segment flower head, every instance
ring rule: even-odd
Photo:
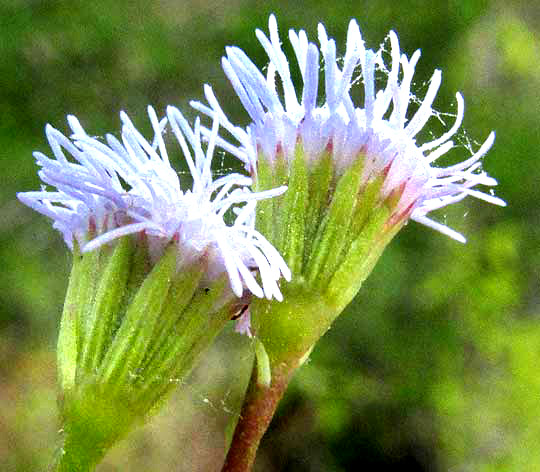
[[[255,296],[282,299],[277,282],[281,276],[290,277],[289,269],[279,254],[265,238],[254,229],[255,202],[281,194],[285,187],[257,193],[250,192],[251,178],[235,173],[213,180],[211,166],[219,124],[216,119],[205,151],[202,146],[199,120],[192,129],[179,110],[168,106],[166,117],[159,121],[153,108],[149,106],[148,111],[154,135],[151,143],[135,128],[125,112],[120,114],[123,124],[121,140],[108,133],[104,142],[87,134],[74,116],[68,116],[68,122],[73,133],[70,139],[48,124],[46,134],[55,158],[51,159],[38,151],[34,155],[40,167],[39,175],[44,184],[54,187],[53,191],[44,188],[40,191],[19,193],[18,197],[22,202],[53,220],[53,226],[62,233],[67,244],[72,247],[75,239],[85,253],[123,236],[140,232],[146,237],[152,260],[157,261],[171,241],[178,246],[177,271],[200,257],[208,264],[205,278],[212,279],[227,271],[233,293],[240,297],[246,286]],[[172,130],[182,150],[193,181],[191,188],[183,191],[178,173],[171,167],[163,136],[168,129]],[[224,217],[229,210],[234,216],[234,224],[226,224]],[[260,273],[261,285],[252,274],[256,269]]]
[[[379,194],[380,201],[391,201],[393,209],[388,222],[392,224],[401,223],[410,218],[440,231],[460,241],[465,242],[463,235],[425,216],[430,212],[471,195],[497,205],[506,205],[501,199],[475,189],[476,185],[493,186],[497,182],[481,170],[481,159],[494,143],[494,133],[490,134],[478,151],[461,163],[447,167],[437,167],[432,164],[454,146],[452,138],[461,126],[464,109],[463,97],[457,93],[457,114],[454,124],[441,136],[429,142],[417,143],[415,138],[434,114],[432,105],[441,82],[441,72],[437,69],[431,78],[427,92],[414,114],[407,113],[413,97],[410,86],[421,51],[416,51],[410,59],[400,53],[398,39],[394,32],[389,32],[391,64],[385,64],[383,47],[376,51],[366,48],[356,21],[352,20],[349,25],[345,55],[341,62],[337,57],[335,40],[329,38],[322,23],[318,29],[319,46],[308,41],[305,31],[290,31],[289,36],[303,80],[302,91],[298,93],[292,80],[289,62],[281,47],[276,20],[272,14],[269,21],[269,38],[259,29],[256,34],[270,61],[266,78],[240,48],[228,47],[222,62],[224,70],[252,121],[246,129],[235,126],[227,119],[209,86],[204,87],[209,106],[193,101],[195,108],[212,117],[218,117],[223,126],[241,145],[234,145],[222,139],[216,140],[222,147],[240,158],[255,176],[259,160],[264,159],[273,164],[281,158],[291,162],[299,142],[312,169],[327,153],[331,154],[335,176],[339,176],[357,160],[362,159],[362,180],[364,186],[377,179],[382,179]],[[363,106],[356,106],[348,92],[358,81],[354,74],[360,66],[364,97]],[[320,55],[324,65],[324,103],[318,106],[319,95]],[[386,76],[386,82],[381,88],[374,78],[378,69]]]

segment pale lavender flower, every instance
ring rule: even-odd
[[[432,75],[427,92],[414,113],[408,113],[409,105],[415,98],[411,91],[412,78],[421,52],[417,50],[410,59],[400,53],[398,39],[393,30],[389,34],[391,62],[385,64],[383,47],[376,51],[366,48],[356,21],[352,20],[349,25],[345,55],[341,61],[337,57],[335,41],[328,37],[323,25],[319,24],[318,32],[319,46],[309,42],[305,31],[288,31],[303,81],[301,92],[293,84],[289,62],[281,48],[276,19],[272,14],[269,21],[269,38],[260,29],[255,32],[270,60],[266,78],[241,49],[229,46],[221,65],[253,122],[245,129],[234,125],[226,118],[209,84],[204,89],[209,106],[193,101],[192,106],[207,115],[219,119],[221,124],[240,144],[232,143],[220,137],[216,140],[217,144],[243,161],[250,172],[256,176],[258,155],[262,154],[271,163],[281,154],[290,161],[293,157],[296,145],[301,142],[308,161],[317,161],[327,150],[332,153],[335,171],[338,176],[359,157],[364,160],[363,177],[365,184],[379,177],[384,178],[379,199],[399,198],[389,223],[412,219],[435,229],[461,242],[466,242],[462,235],[442,224],[427,217],[430,212],[461,200],[469,195],[503,207],[505,202],[489,193],[475,189],[477,185],[493,186],[498,183],[481,169],[481,159],[492,146],[494,139],[493,131],[473,155],[462,162],[448,167],[436,167],[433,163],[454,147],[453,137],[461,126],[464,112],[464,98],[457,92],[457,117],[449,130],[432,141],[418,143],[415,138],[435,112],[432,105],[441,83],[441,72],[437,69]],[[364,101],[361,107],[355,105],[348,91],[360,80],[363,85]],[[319,105],[319,83],[320,55],[324,62],[324,103]],[[376,71],[381,71],[387,81],[382,87],[375,81]],[[359,66],[361,70],[361,80],[355,74]],[[209,136],[210,130],[203,130]]]
[[[235,332],[245,335],[251,338],[254,336],[251,329],[251,315],[249,306],[246,306],[244,310],[239,313],[238,318],[236,318]]]
[[[71,249],[75,239],[83,252],[90,251],[128,234],[144,233],[148,241],[151,255],[155,261],[170,242],[178,245],[178,269],[203,255],[209,266],[205,277],[211,280],[227,271],[233,293],[241,297],[245,287],[257,297],[283,299],[278,284],[280,277],[290,278],[290,271],[278,252],[254,227],[256,201],[279,195],[285,191],[285,187],[257,193],[250,192],[251,178],[235,173],[214,180],[211,167],[219,125],[216,119],[204,152],[198,119],[193,130],[177,108],[168,107],[166,117],[159,121],[153,107],[147,107],[154,135],[151,143],[136,129],[125,113],[120,113],[123,126],[120,140],[108,133],[105,142],[88,135],[74,116],[69,116],[68,121],[73,133],[70,139],[48,124],[46,134],[55,158],[51,159],[38,151],[34,155],[41,169],[38,173],[43,183],[56,189],[19,193],[18,197],[22,202],[53,220],[53,226],[63,234],[65,241]],[[182,190],[179,175],[170,164],[163,136],[167,129],[171,129],[184,154],[193,182],[191,189]],[[224,215],[230,209],[235,216],[233,225],[225,224]],[[260,273],[261,284],[256,280],[254,272]]]

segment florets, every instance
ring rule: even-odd
[[[474,189],[477,185],[494,186],[497,182],[481,169],[481,159],[494,143],[494,133],[490,134],[477,152],[461,163],[448,167],[435,167],[433,162],[454,147],[452,138],[461,126],[465,103],[460,93],[456,94],[457,112],[455,122],[447,132],[430,142],[418,143],[415,138],[435,112],[432,105],[441,83],[441,72],[437,69],[432,75],[427,92],[414,113],[408,113],[409,105],[415,98],[411,91],[412,78],[421,52],[417,50],[410,59],[400,52],[397,34],[389,32],[391,64],[385,64],[383,47],[376,51],[366,48],[356,21],[352,20],[349,25],[345,55],[342,61],[337,58],[335,40],[328,38],[323,24],[318,27],[319,46],[309,42],[304,31],[290,31],[289,36],[303,80],[301,91],[293,84],[289,62],[281,48],[276,19],[272,14],[269,21],[269,38],[259,29],[256,34],[270,61],[265,77],[241,49],[229,46],[221,65],[253,122],[245,129],[234,125],[226,118],[210,86],[204,86],[209,106],[193,101],[194,108],[212,117],[218,117],[223,126],[240,144],[232,144],[224,139],[218,139],[217,143],[243,161],[248,169],[256,176],[258,160],[264,159],[273,164],[281,156],[291,162],[298,142],[312,165],[328,152],[332,155],[335,175],[339,176],[358,159],[363,159],[363,179],[365,184],[383,178],[379,200],[393,199],[395,209],[388,223],[392,224],[413,219],[463,242],[463,235],[425,216],[430,212],[471,195],[497,205],[506,205],[501,199]],[[358,106],[353,101],[349,92],[358,82],[363,86],[363,106]],[[319,95],[320,55],[323,59],[324,77],[324,94]],[[376,71],[382,71],[387,82],[380,87],[375,78]]]
[[[39,175],[43,183],[56,189],[18,193],[22,202],[53,220],[53,226],[61,232],[70,248],[76,240],[83,252],[88,252],[128,234],[140,233],[147,238],[152,259],[156,261],[171,242],[178,246],[178,269],[203,256],[208,266],[206,277],[212,279],[227,271],[233,292],[240,298],[246,286],[255,296],[282,299],[277,282],[281,276],[290,278],[289,269],[279,254],[265,238],[253,228],[256,200],[270,198],[285,192],[285,187],[258,193],[250,192],[251,178],[234,172],[214,180],[211,168],[219,122],[215,121],[208,144],[203,148],[198,119],[193,130],[177,108],[168,107],[166,117],[159,121],[153,108],[149,106],[148,111],[154,134],[152,142],[147,141],[124,113],[120,113],[123,124],[121,140],[108,133],[104,142],[87,134],[74,116],[69,116],[68,121],[73,134],[70,139],[48,124],[45,131],[55,159],[51,159],[38,151],[34,154],[40,168]],[[182,190],[179,176],[170,163],[163,136],[167,129],[171,129],[184,154],[193,182],[190,189]],[[230,210],[234,216],[234,224],[226,224],[223,217]],[[262,284],[254,278],[258,271]]]

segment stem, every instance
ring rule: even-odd
[[[269,386],[258,382],[257,364],[255,363],[238,423],[235,429],[234,436],[223,467],[222,472],[249,472],[253,465],[259,444],[271,421],[280,400],[283,395],[296,368],[287,364],[282,364],[272,369],[272,379]]]
[[[106,450],[90,447],[83,441],[78,441],[68,436],[63,435],[60,446],[57,449],[51,466],[48,472],[91,472],[102,458]]]
[[[60,445],[57,449],[50,472],[91,472],[103,458],[109,449],[127,433],[139,416],[134,410],[127,397],[115,397],[107,391],[102,390],[103,385],[89,384],[82,386],[75,392],[69,392],[64,396],[62,409],[64,417]]]

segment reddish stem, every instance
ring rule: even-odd
[[[238,423],[235,429],[234,436],[223,467],[222,472],[249,472],[253,465],[259,444],[271,421],[279,402],[285,391],[295,369],[287,365],[283,365],[273,369],[271,383],[268,387],[257,382],[257,367],[255,363]]]

